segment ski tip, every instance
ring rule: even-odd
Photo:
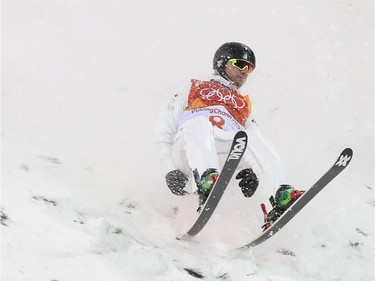
[[[349,162],[352,158],[353,154],[353,150],[351,148],[347,148],[345,149],[344,149],[340,156],[341,157],[343,157],[349,159]]]
[[[236,133],[236,137],[247,137],[247,133],[244,131],[241,130]]]
[[[344,168],[349,164],[352,159],[353,154],[353,150],[351,148],[347,148],[343,150],[343,151],[340,155],[335,164],[335,166],[339,167]]]
[[[346,148],[346,150],[345,148],[341,154],[344,155],[352,156],[353,154],[353,150],[350,148]]]

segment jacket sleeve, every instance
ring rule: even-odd
[[[257,122],[256,121],[256,112],[253,108],[251,113],[247,120],[245,125],[245,129],[256,127],[259,127]]]
[[[190,86],[186,86],[179,89],[173,94],[173,96],[163,101],[160,111],[155,133],[155,141],[159,154],[161,163],[165,173],[176,169],[176,168],[173,162],[172,153],[172,147],[178,128],[178,124],[180,117],[186,108],[188,101],[188,95]]]

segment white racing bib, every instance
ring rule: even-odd
[[[206,106],[208,107],[198,108],[187,110],[183,113],[178,123],[178,126],[181,126],[184,122],[193,118],[197,116],[204,116],[215,126],[223,130],[228,131],[240,130],[245,129],[228,111],[224,106]]]

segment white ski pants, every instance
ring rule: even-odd
[[[200,176],[207,168],[217,168],[220,172],[220,154],[225,156],[229,151],[235,131],[225,131],[213,126],[209,120],[202,116],[198,116],[188,120],[181,125],[176,135],[172,149],[172,155],[174,163],[178,169],[191,178],[193,169],[197,169]],[[287,184],[287,182],[282,161],[276,152],[274,147],[262,134],[256,126],[245,130],[248,135],[248,143],[246,151],[240,164],[238,169],[251,168],[257,174],[258,178],[262,178],[261,183],[265,180],[267,185],[271,185],[276,190],[280,184]],[[191,192],[191,185],[186,191]]]

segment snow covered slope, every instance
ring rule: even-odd
[[[315,0],[258,1],[254,0],[161,1],[79,0],[53,1],[2,0],[1,9],[2,29],[1,84],[1,280],[57,281],[148,280],[186,280],[319,281],[374,280],[374,139],[373,2],[368,0]],[[261,246],[242,253],[232,251],[258,234],[261,222],[259,203],[269,197],[260,190],[250,199],[243,198],[234,182],[230,185],[214,215],[202,233],[189,243],[174,239],[190,227],[196,215],[197,198],[175,197],[167,189],[152,141],[155,119],[162,99],[191,78],[207,78],[211,73],[212,55],[219,45],[228,41],[241,41],[252,47],[257,57],[257,67],[243,89],[251,94],[262,130],[277,147],[287,166],[291,183],[302,188],[309,187],[331,166],[342,149],[350,146],[354,151],[354,158],[349,167],[276,236]]]

